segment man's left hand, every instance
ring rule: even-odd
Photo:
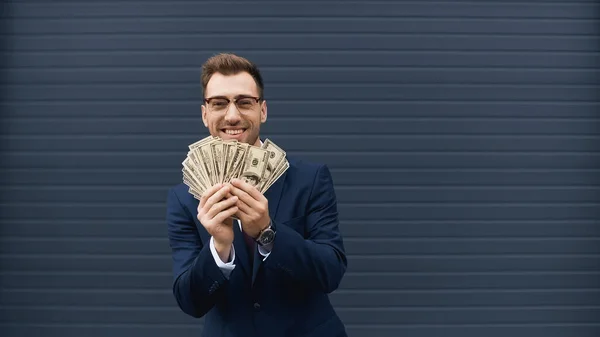
[[[237,201],[238,210],[236,215],[242,224],[243,231],[253,238],[257,238],[260,232],[268,226],[271,220],[269,215],[268,200],[256,187],[240,179],[232,179],[230,183],[232,187],[231,194],[238,197],[238,203]]]

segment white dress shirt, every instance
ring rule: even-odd
[[[229,261],[227,262],[222,261],[218,254],[214,245],[214,240],[211,235],[210,242],[210,249],[214,259],[217,265],[221,270],[226,278],[229,278],[230,273],[232,272],[235,267],[235,249],[232,243]],[[273,244],[271,244],[264,246],[257,245],[259,253],[263,256],[263,260],[264,262],[269,255]],[[241,221],[233,219],[237,221],[241,231],[242,230]]]

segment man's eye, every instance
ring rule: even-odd
[[[218,107],[227,105],[227,102],[225,101],[214,101],[212,102],[213,106],[214,106]]]

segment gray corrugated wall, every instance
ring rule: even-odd
[[[56,3],[21,1],[4,5],[2,133],[0,241],[0,334],[5,337],[28,336],[197,336],[201,325],[178,310],[171,294],[170,255],[164,222],[166,189],[180,181],[180,164],[191,142],[207,135],[200,119],[199,67],[206,58],[219,51],[235,51],[257,62],[264,72],[270,116],[264,133],[293,155],[328,163],[336,184],[350,267],[340,290],[330,296],[352,336],[458,337],[503,336],[584,337],[600,335],[600,223],[599,162],[600,6],[594,1],[352,2],[162,2],[73,1]]]

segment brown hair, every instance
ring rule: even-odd
[[[258,87],[258,94],[262,100],[264,88],[262,76],[256,64],[255,64],[247,59],[237,55],[229,53],[220,53],[209,58],[202,66],[202,70],[201,79],[203,92],[206,92],[207,84],[214,73],[220,73],[224,75],[234,75],[243,72],[248,72],[254,79]]]

